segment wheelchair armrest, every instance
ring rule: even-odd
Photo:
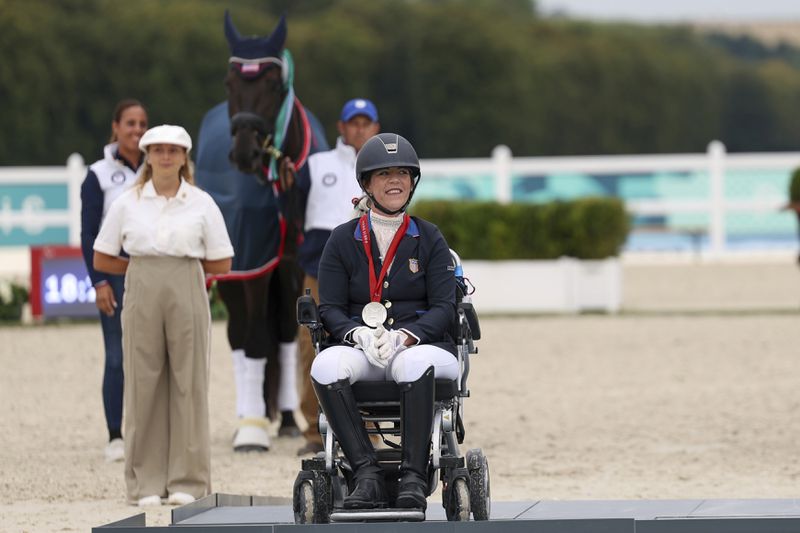
[[[481,334],[479,322],[477,314],[473,305],[471,302],[459,302],[459,309],[463,310],[466,319],[470,330],[471,336],[473,340],[480,340]]]

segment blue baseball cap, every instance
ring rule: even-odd
[[[369,118],[373,122],[378,122],[378,112],[376,106],[369,100],[361,98],[354,98],[345,103],[342,109],[340,117],[341,121],[346,122],[358,115],[363,115]]]

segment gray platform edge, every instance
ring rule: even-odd
[[[172,511],[172,525],[146,527],[145,514],[141,513],[122,520],[91,529],[99,533],[110,530],[116,533],[159,533],[168,531],[175,533],[177,528],[183,533],[282,533],[306,531],[340,533],[348,532],[403,533],[422,531],[437,533],[463,532],[478,533],[518,533],[525,532],[548,533],[800,533],[800,516],[729,516],[661,517],[652,519],[636,518],[603,518],[507,519],[484,522],[457,522],[431,521],[420,523],[351,523],[306,525],[284,524],[202,524],[193,519],[192,524],[180,524],[215,508],[286,505],[287,499],[219,494],[212,495]],[[528,510],[536,507],[539,502],[530,502]]]

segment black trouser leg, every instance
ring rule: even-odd
[[[414,508],[427,509],[428,469],[434,412],[435,386],[434,370],[431,366],[419,379],[413,382],[400,383],[401,392],[402,453],[401,476],[396,506],[402,508]]]
[[[345,379],[328,385],[323,385],[312,379],[312,383],[318,399],[329,424],[354,472],[355,488],[344,500],[344,507],[350,509],[361,509],[385,506],[387,501],[383,470],[377,463],[376,454],[357,408],[356,403],[349,381]]]

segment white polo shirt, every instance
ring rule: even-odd
[[[93,247],[96,251],[116,257],[122,248],[131,256],[169,256],[216,260],[232,257],[234,253],[221,212],[211,197],[204,191],[182,180],[175,197],[167,198],[156,193],[152,181],[148,181],[142,188],[134,187],[121,195],[111,206],[104,219]]]

